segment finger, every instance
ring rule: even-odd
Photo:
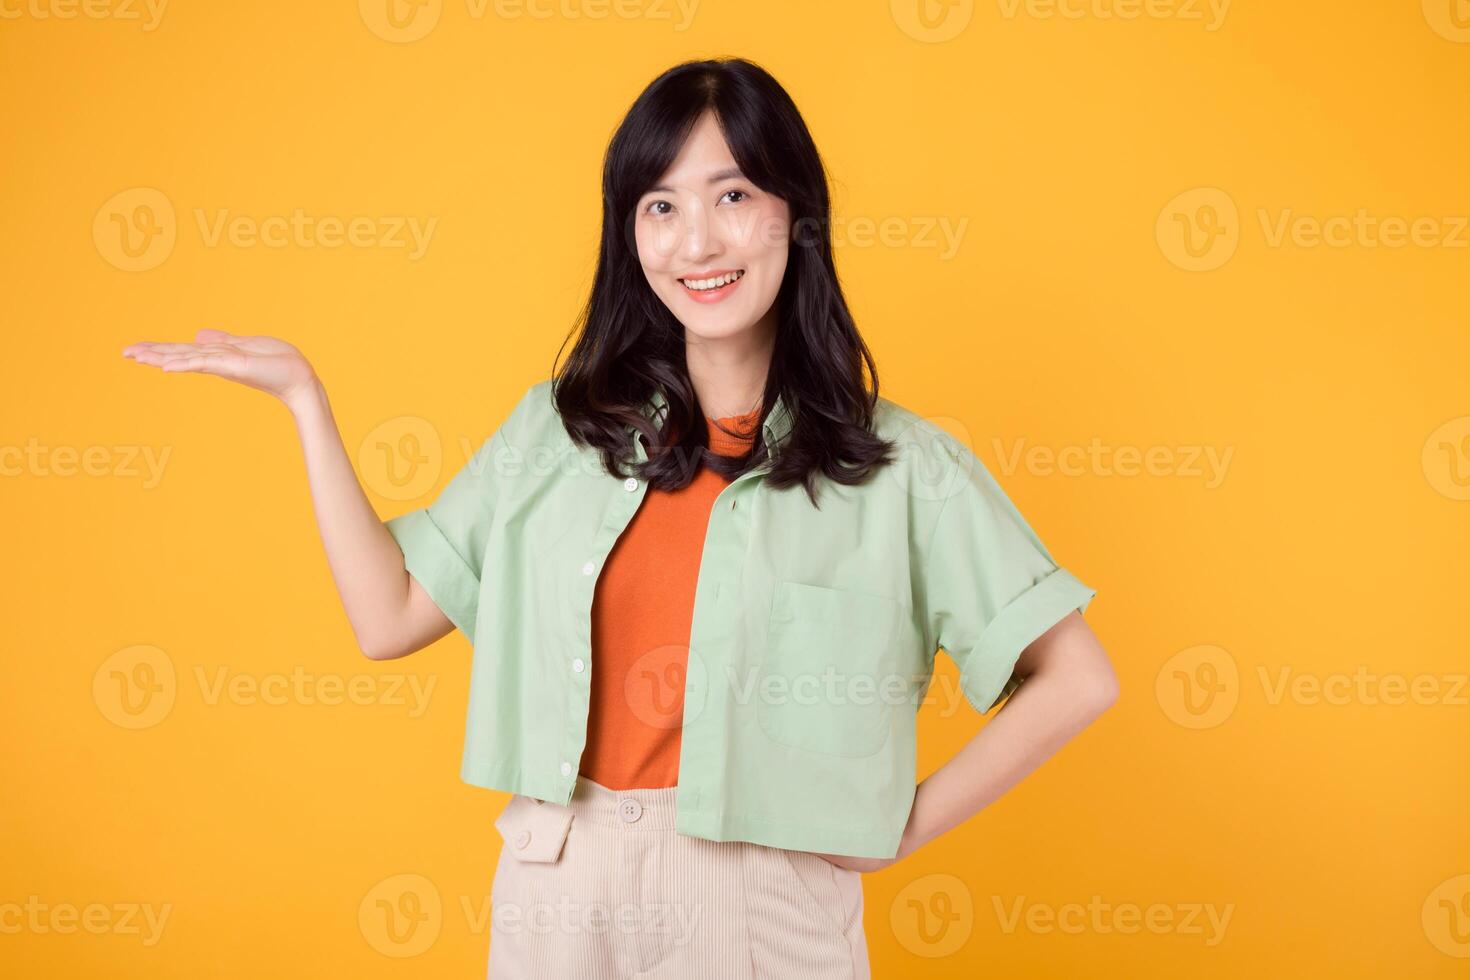
[[[234,345],[221,343],[163,343],[153,345],[149,348],[152,352],[164,355],[215,352],[229,352],[237,349]]]
[[[193,342],[164,342],[151,345],[153,350],[166,353],[185,352],[200,350],[210,346],[221,346],[217,344],[211,345]]]
[[[229,332],[213,328],[202,328],[196,332],[196,341],[209,341],[216,342],[228,340],[236,341],[245,339]]]
[[[152,348],[139,349],[133,355],[133,359],[139,363],[157,366],[162,364],[169,358],[204,353],[227,353],[232,350],[227,347],[202,348],[194,345],[185,345],[171,344],[169,345],[158,345]]]
[[[226,355],[241,356],[241,352],[236,348],[224,345],[202,345],[194,346],[190,345],[181,350],[156,352],[156,356],[165,361],[172,359],[218,355]]]
[[[189,343],[167,342],[142,342],[129,348],[135,355],[146,354],[157,355],[174,353],[189,352],[197,349],[197,345]]]
[[[142,364],[155,365],[160,364],[165,357],[172,356],[147,348],[133,349],[129,355],[136,362]]]
[[[161,365],[162,370],[167,373],[188,372],[208,373],[230,378],[238,378],[243,362],[243,357],[236,352],[210,352],[193,354],[175,355],[164,359]]]

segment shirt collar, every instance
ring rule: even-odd
[[[778,394],[763,424],[763,435],[768,452],[772,458],[790,434],[792,427],[790,413],[780,395]],[[666,407],[666,399],[661,390],[655,390],[643,409],[643,417],[651,419],[662,414]],[[635,453],[640,463],[647,458],[642,442],[638,437],[636,428],[630,425],[626,428],[632,435]]]

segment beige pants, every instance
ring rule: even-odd
[[[718,842],[676,834],[674,788],[614,791],[580,776],[568,807],[515,794],[495,823],[504,841],[493,884],[489,979],[499,980],[866,980],[870,977],[864,928],[861,875],[812,854],[738,841]]]

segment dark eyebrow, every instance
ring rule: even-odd
[[[745,179],[741,170],[737,167],[718,171],[709,175],[706,181],[707,184],[714,184],[727,179]],[[663,185],[648,188],[645,194],[658,192],[673,193],[673,188]]]

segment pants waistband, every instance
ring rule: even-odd
[[[675,829],[676,817],[676,787],[658,788],[611,789],[579,774],[568,806],[575,820],[584,820],[599,824],[633,830],[671,831]]]

